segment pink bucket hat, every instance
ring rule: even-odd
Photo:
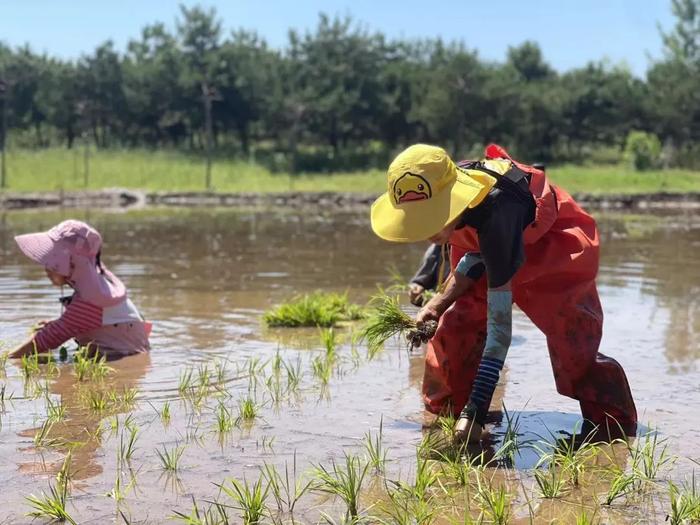
[[[124,299],[126,292],[123,283],[103,266],[98,264],[97,258],[102,246],[102,239],[99,232],[84,222],[73,220],[66,220],[47,231],[16,236],[15,239],[21,251],[28,257],[46,268],[66,277],[84,300],[102,306],[110,306]]]

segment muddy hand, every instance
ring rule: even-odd
[[[453,437],[456,443],[475,443],[480,441],[483,428],[480,424],[473,420],[466,417],[460,417],[455,426]]]
[[[436,332],[438,323],[432,319],[422,324],[421,326],[409,331],[406,336],[410,344],[410,349],[416,348],[430,340]]]

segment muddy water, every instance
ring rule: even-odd
[[[327,388],[322,388],[310,371],[311,360],[321,352],[316,331],[265,330],[259,318],[265,309],[297,293],[318,290],[348,291],[352,299],[364,302],[380,283],[387,283],[392,266],[408,277],[421,257],[422,247],[383,244],[370,233],[366,213],[340,212],[334,214],[217,210],[145,210],[119,213],[72,211],[9,212],[0,216],[0,340],[11,346],[25,337],[32,322],[59,315],[58,291],[50,286],[41,269],[26,261],[15,248],[12,235],[44,229],[70,216],[90,221],[104,234],[104,261],[127,283],[134,302],[154,324],[151,354],[110,364],[115,369],[101,388],[138,389],[135,407],[117,406],[97,414],[84,406],[87,386],[78,384],[70,365],[59,365],[57,373],[26,385],[16,363],[7,363],[3,379],[6,399],[0,417],[0,523],[30,522],[25,496],[47,490],[72,445],[74,480],[68,510],[79,523],[124,522],[116,507],[133,523],[164,523],[174,511],[189,512],[193,497],[200,501],[216,498],[218,484],[229,478],[256,480],[264,462],[280,466],[295,459],[300,473],[348,452],[360,452],[365,431],[377,429],[381,420],[392,475],[410,479],[425,419],[419,398],[423,359],[391,344],[371,362],[360,347],[353,359],[348,330],[339,331],[341,359]],[[700,354],[700,216],[632,216],[600,214],[603,249],[599,285],[606,318],[602,350],[620,361],[627,371],[641,420],[657,428],[680,458],[671,476],[682,480],[700,456],[698,367]],[[574,430],[578,422],[578,404],[556,394],[544,339],[522,314],[516,314],[513,348],[510,353],[505,382],[495,397],[521,419],[520,440],[533,442],[552,433]],[[271,375],[270,362],[257,380],[249,374],[249,364],[269,361],[276,354],[304,372],[299,389],[276,404],[264,378]],[[177,386],[184,371],[208,366],[213,375],[216,363],[225,367],[223,386],[202,400],[199,409],[180,399]],[[214,430],[214,412],[220,402],[236,413],[238,401],[249,395],[262,405],[258,420],[219,436]],[[665,511],[660,504],[627,511],[606,510],[606,520],[621,523],[663,521]],[[117,468],[120,437],[128,413],[140,431],[130,465]],[[46,397],[67,407],[65,418],[50,429],[49,440],[37,446],[34,437],[47,416]],[[499,474],[506,484],[521,487],[538,456],[530,449],[515,457],[518,470]],[[319,511],[339,508],[316,495],[303,497],[297,516],[304,522],[317,522]],[[539,500],[532,511],[543,524],[556,517],[567,523],[566,505]],[[164,474],[156,451],[185,445],[179,472]],[[496,416],[486,447],[497,447],[504,431],[503,418]],[[119,471],[126,497],[118,504],[109,496]],[[172,413],[171,423],[164,423],[156,412],[169,402]],[[523,497],[513,507],[515,518],[529,514]],[[588,492],[574,496],[587,504],[598,495]]]

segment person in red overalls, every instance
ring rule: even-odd
[[[484,160],[454,163],[442,148],[420,144],[409,147],[395,158],[388,170],[388,191],[372,204],[371,221],[374,232],[381,238],[396,242],[430,241],[450,245],[452,274],[443,291],[430,300],[416,316],[419,326],[429,320],[440,320],[437,330],[427,347],[422,395],[427,409],[434,413],[452,412],[458,419],[454,435],[457,440],[475,441],[481,438],[485,418],[510,345],[512,325],[512,303],[516,303],[546,336],[558,392],[579,401],[584,419],[610,432],[621,430],[629,435],[636,431],[637,413],[625,373],[618,362],[598,352],[602,331],[603,315],[595,282],[599,261],[599,240],[595,221],[563,189],[551,185],[542,170],[514,161],[502,147],[492,144],[486,148]]]

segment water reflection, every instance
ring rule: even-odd
[[[37,463],[34,457],[29,461],[17,463],[19,471],[24,473],[56,475],[63,464],[63,459],[70,449],[71,461],[70,467],[74,480],[79,481],[93,477],[101,473],[103,468],[98,458],[105,431],[103,421],[111,417],[130,412],[134,407],[121,404],[107,403],[105,410],[96,411],[88,407],[87,397],[91,392],[106,395],[111,392],[118,394],[137,388],[149,369],[151,363],[149,354],[139,354],[109,363],[114,371],[104,383],[80,382],[72,371],[72,366],[67,364],[60,366],[58,376],[54,379],[48,379],[47,395],[52,396],[52,402],[62,405],[65,409],[65,416],[51,425],[46,437],[46,442],[50,444],[48,448],[60,453],[61,457],[54,461]],[[21,436],[33,438],[42,428],[27,428],[17,433]]]
[[[603,271],[602,279],[617,286],[626,286],[631,282],[640,282],[642,292],[655,298],[659,307],[668,310],[670,319],[664,328],[665,334],[664,354],[672,371],[678,373],[687,373],[697,370],[697,362],[700,357],[700,251],[700,218],[696,215],[678,215],[666,218],[650,216],[623,216],[602,217],[601,223],[603,259],[607,272]]]

